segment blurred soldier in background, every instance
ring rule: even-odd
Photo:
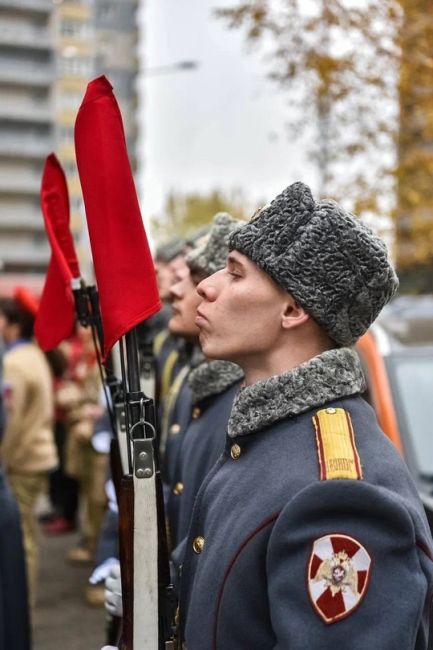
[[[188,386],[191,392],[191,417],[172,465],[170,490],[168,492],[167,511],[170,524],[172,546],[177,545],[187,533],[194,499],[203,479],[220,454],[224,446],[226,426],[233,400],[238,390],[243,373],[239,366],[229,362],[205,360],[196,367],[191,370],[188,376]],[[196,286],[200,281],[224,267],[228,251],[228,240],[230,234],[245,222],[233,219],[228,213],[218,213],[214,218],[207,236],[201,239],[199,245],[188,254],[186,258],[195,293],[192,314],[194,321],[196,316]]]
[[[175,238],[157,248],[155,256],[155,267],[159,292],[162,304],[162,310],[149,319],[149,323],[154,329],[154,335],[152,341],[152,349],[155,371],[155,388],[154,395],[157,406],[157,416],[160,420],[162,403],[166,398],[171,384],[182,366],[182,360],[178,357],[182,355],[181,344],[178,338],[169,332],[168,323],[172,314],[170,302],[170,287],[175,283],[178,272],[184,265],[185,241]],[[155,321],[159,323],[156,329],[153,324]]]

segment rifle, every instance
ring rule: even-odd
[[[174,619],[176,604],[173,588],[170,583],[168,543],[166,533],[162,485],[156,453],[156,439],[154,402],[141,391],[141,377],[143,373],[143,363],[139,364],[137,332],[135,327],[120,342],[120,354],[122,381],[118,381],[110,367],[106,367],[106,382],[110,390],[113,409],[112,420],[114,435],[111,446],[111,467],[119,508],[119,547],[124,617],[122,621],[115,617],[109,619],[107,627],[107,644],[119,643],[120,650],[174,650]],[[91,326],[96,333],[95,346],[97,351],[102,348],[103,342],[97,290],[94,286],[88,287],[81,281],[79,287],[76,282],[73,289],[78,319],[83,326]],[[150,360],[148,355],[144,362],[148,378]],[[151,603],[151,607],[143,608],[143,602]],[[138,565],[137,559],[141,559],[143,566]]]
[[[101,379],[110,392],[111,403],[106,394],[107,409],[109,413],[113,435],[110,447],[110,469],[118,503],[119,503],[120,487],[123,470],[126,466],[122,461],[122,454],[125,458],[126,450],[124,415],[125,408],[121,381],[115,375],[110,360],[103,366],[100,356],[100,352],[103,348],[103,333],[100,313],[98,292],[95,286],[87,286],[81,278],[74,278],[71,282],[77,319],[83,327],[91,326],[95,349],[101,374]],[[108,645],[117,645],[120,639],[122,622],[120,618],[107,614],[106,641]]]
[[[174,650],[175,641],[173,624],[176,604],[170,578],[168,547],[165,526],[163,495],[155,443],[156,439],[154,405],[153,400],[141,392],[138,358],[137,333],[133,327],[120,342],[122,377],[124,387],[128,461],[128,473],[121,478],[119,501],[120,522],[119,543],[124,617],[120,650]]]

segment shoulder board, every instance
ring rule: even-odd
[[[168,338],[170,333],[168,329],[164,329],[157,334],[154,339],[153,346],[153,354],[156,355],[160,354],[161,351],[164,344]]]
[[[326,408],[317,412],[313,418],[315,428],[320,472],[320,480],[345,479],[361,480],[363,478],[360,460],[355,443],[355,438],[350,416],[348,412],[341,408]]]
[[[168,355],[162,370],[161,386],[160,395],[160,399],[164,399],[168,394],[172,385],[173,379],[173,371],[179,356],[179,352],[176,350],[172,350]]]

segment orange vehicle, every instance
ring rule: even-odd
[[[431,426],[431,415],[433,407],[433,296],[400,296],[389,305],[378,320],[360,340],[356,348],[363,366],[367,382],[367,390],[364,396],[374,407],[381,427],[403,456],[415,480],[433,531],[433,434]]]

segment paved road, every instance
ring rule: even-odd
[[[103,608],[92,608],[85,604],[83,596],[90,568],[67,565],[64,559],[65,553],[76,541],[76,535],[64,535],[56,537],[41,536],[40,578],[38,600],[34,619],[33,640],[33,650],[99,650],[104,644],[105,617]]]

